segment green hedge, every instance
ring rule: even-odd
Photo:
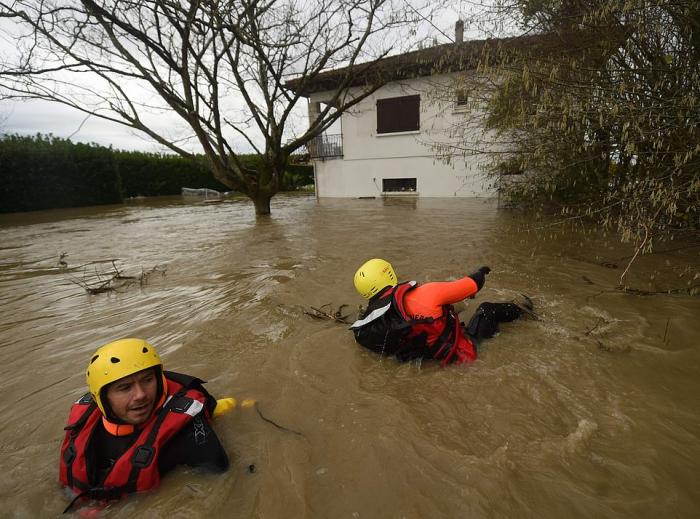
[[[122,200],[120,179],[112,150],[84,144],[76,144],[49,136],[30,137],[8,136],[0,140],[0,211],[11,212],[88,205],[118,203]]]
[[[0,212],[14,212],[91,205],[119,203],[125,198],[139,196],[179,195],[182,187],[200,188],[204,187],[221,191],[230,190],[214,178],[203,158],[189,160],[178,156],[137,152],[118,151],[93,144],[73,143],[67,140],[39,134],[33,137],[12,135],[0,137]],[[290,163],[282,179],[282,190],[293,190],[313,183],[313,167]],[[255,169],[260,159],[257,155],[245,155],[241,159]]]
[[[314,183],[314,177],[313,166],[301,164],[289,164],[286,169],[282,183],[282,190],[285,191],[296,190],[303,187],[313,185]]]
[[[216,180],[203,160],[188,160],[178,156],[153,154],[138,152],[132,152],[116,151],[114,155],[121,180],[124,197],[142,196],[179,195],[182,187],[199,188],[207,188],[219,191],[231,190]]]

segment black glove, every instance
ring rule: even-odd
[[[481,290],[485,282],[485,276],[492,270],[487,266],[482,266],[475,272],[468,276],[473,279],[477,285],[478,290]]]

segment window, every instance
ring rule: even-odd
[[[456,106],[459,107],[465,107],[469,104],[468,103],[469,100],[468,91],[463,89],[459,89],[456,93]]]
[[[416,178],[395,178],[393,179],[382,179],[382,188],[383,192],[415,192],[417,188]]]
[[[382,134],[411,131],[418,131],[420,128],[420,95],[411,95],[377,100],[377,133]]]

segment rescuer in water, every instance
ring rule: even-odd
[[[466,326],[461,323],[452,305],[476,294],[483,286],[491,268],[484,266],[468,276],[453,281],[418,284],[414,281],[399,283],[393,268],[389,262],[375,258],[364,263],[355,273],[354,284],[358,293],[370,301],[366,311],[351,327],[357,342],[363,346],[383,355],[394,356],[401,361],[423,358],[440,360],[442,366],[454,362],[459,364],[476,360],[476,346],[480,340],[494,336],[499,331],[499,323],[512,321],[525,314],[535,317],[531,300],[525,296],[522,304],[485,302],[480,305]]]
[[[129,338],[115,341],[100,347],[91,357],[86,373],[89,392],[72,405],[61,450],[59,477],[62,484],[76,494],[74,501],[83,496],[101,500],[116,499],[130,493],[150,490],[157,487],[162,476],[178,465],[183,464],[217,472],[226,471],[229,465],[228,457],[210,424],[211,419],[233,408],[236,401],[230,397],[216,401],[204,388],[202,379],[163,370],[161,359],[152,345],[141,339]]]

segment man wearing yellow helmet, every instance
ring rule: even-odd
[[[443,366],[453,362],[459,363],[470,362],[476,359],[476,344],[478,340],[491,337],[497,332],[499,323],[513,321],[525,313],[535,316],[530,299],[526,297],[523,306],[512,303],[482,303],[466,327],[461,323],[452,305],[476,294],[483,286],[490,268],[485,266],[466,277],[451,282],[434,282],[419,285],[414,281],[399,284],[393,268],[390,263],[382,259],[375,258],[364,263],[355,273],[354,284],[359,294],[369,300],[367,310],[351,327],[357,342],[363,346],[383,355],[394,355],[401,361],[422,358],[439,359]]]
[[[99,499],[116,499],[128,493],[148,490],[157,487],[163,475],[180,463],[224,472],[228,467],[228,458],[209,422],[218,403],[203,387],[203,381],[193,377],[163,370],[161,359],[153,347],[146,340],[130,338],[111,342],[98,349],[92,356],[86,372],[89,392],[72,406],[61,451],[59,476],[61,483],[77,494],[77,498],[83,496]]]

